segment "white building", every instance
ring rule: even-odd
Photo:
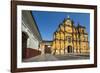
[[[35,21],[32,15],[32,12],[30,11],[23,10],[22,13],[22,28],[21,26],[22,30],[22,47],[23,51],[22,49],[23,57],[24,59],[26,55],[26,54],[30,54],[33,52],[29,53],[31,52],[28,52],[29,50],[27,51],[28,48],[32,49],[30,50],[35,49],[38,50],[39,49],[39,45],[42,40],[39,30]]]

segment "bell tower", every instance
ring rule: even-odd
[[[66,18],[64,23],[66,24],[64,25],[72,26],[70,16],[68,14],[67,18]]]

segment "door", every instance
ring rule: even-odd
[[[50,47],[47,45],[45,45],[45,54],[48,53],[50,54],[51,52],[51,47]]]
[[[28,35],[24,32],[22,32],[22,59],[26,57],[26,53],[27,43]]]
[[[68,46],[67,51],[68,49],[68,53],[72,53],[72,46]]]

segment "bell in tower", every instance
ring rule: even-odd
[[[67,18],[70,19],[70,16],[68,14]]]
[[[70,16],[68,14],[67,18],[66,18],[64,23],[66,24],[64,25],[68,25],[71,26],[72,25],[71,22]]]

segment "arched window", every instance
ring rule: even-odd
[[[68,37],[68,43],[71,43],[71,39],[72,38]]]
[[[67,42],[68,40],[68,43],[71,43],[71,37],[67,36],[66,39]]]
[[[84,33],[84,29],[83,28],[82,33]]]

